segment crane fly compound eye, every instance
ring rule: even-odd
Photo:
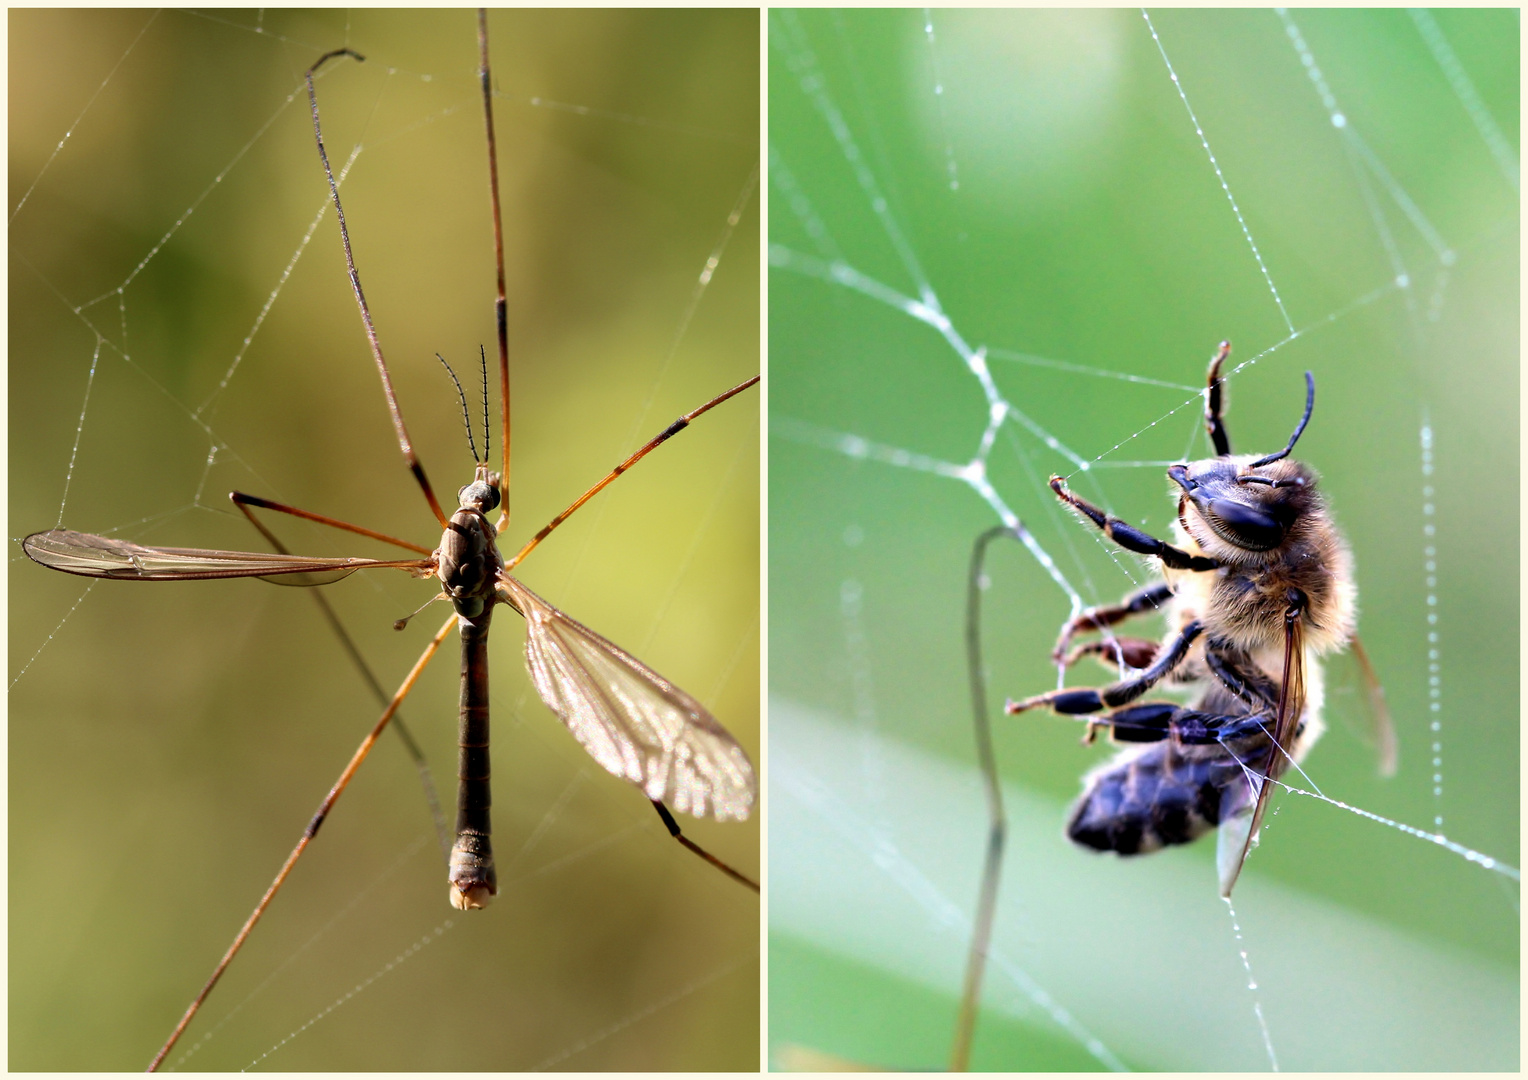
[[[497,485],[482,481],[476,481],[459,489],[459,504],[462,508],[487,513],[499,505],[500,497]]]

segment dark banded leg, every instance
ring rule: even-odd
[[[495,318],[499,373],[502,462],[500,476],[502,503],[497,530],[501,534],[507,531],[510,516],[511,444],[511,392],[508,354],[506,280],[501,201],[500,197],[496,139],[492,105],[492,81],[488,46],[486,9],[478,9],[478,30],[480,61],[479,77],[485,123],[497,282],[495,302]],[[485,447],[485,463],[488,456]]]
[[[1119,603],[1088,608],[1066,622],[1061,629],[1051,658],[1059,662],[1067,652],[1071,639],[1075,634],[1116,625],[1132,616],[1156,611],[1172,597],[1174,591],[1164,582],[1157,582],[1130,593]]]
[[[1222,341],[1208,368],[1205,421],[1208,434],[1217,456],[1228,456],[1231,452],[1229,438],[1222,419],[1223,397],[1223,381],[1220,377],[1220,369],[1229,354],[1231,346],[1229,341]]]
[[[687,849],[732,878],[757,893],[761,892],[760,885],[715,856],[711,854],[683,835],[679,825],[667,808],[660,800],[650,800],[672,837]]]
[[[249,511],[247,507],[256,507],[286,514],[374,539],[426,555],[432,555],[434,549],[396,538],[359,526],[281,503],[235,491],[229,494],[231,500],[262,533],[270,537]]]
[[[1047,707],[1064,715],[1089,714],[1125,705],[1142,695],[1168,675],[1184,661],[1193,643],[1203,631],[1200,623],[1192,620],[1174,637],[1163,644],[1150,666],[1135,676],[1100,689],[1086,688],[1056,690],[1017,702],[1009,702],[1005,707],[1006,713],[1015,714],[1039,707]]]
[[[1107,728],[1113,741],[1121,743],[1153,743],[1169,738],[1181,745],[1211,745],[1233,742],[1266,730],[1272,719],[1271,712],[1235,716],[1205,712],[1169,702],[1148,702],[1121,708],[1104,717],[1088,720],[1090,738],[1098,730]]]
[[[508,560],[504,567],[505,572],[512,569],[520,562],[549,534],[589,500],[649,453],[688,426],[691,421],[760,381],[760,376],[755,375],[677,419],[656,436],[618,465],[535,534],[515,556]]]
[[[399,735],[419,775],[443,856],[449,859],[451,841],[432,774],[422,748],[415,739],[400,713],[395,712],[389,725]],[[326,597],[322,588],[306,590],[316,603],[335,636],[379,704],[385,708],[389,705],[390,697],[368,664]],[[230,499],[279,554],[290,554],[289,549],[250,510],[251,505],[286,512],[321,522],[359,530],[355,527],[237,492],[231,492]],[[372,534],[381,539],[389,539],[379,534]]]
[[[176,1027],[154,1058],[147,1071],[156,1071],[173,1048],[244,943],[339,798],[381,734],[457,620],[453,614],[442,626],[413,667],[371,731],[367,734],[309,822],[301,837],[272,882],[238,933],[201,991],[186,1010]]]
[[[1089,519],[1109,538],[1130,551],[1159,558],[1169,568],[1199,572],[1217,569],[1221,564],[1217,560],[1204,556],[1192,555],[1181,549],[1161,541],[1096,507],[1068,490],[1062,477],[1053,475],[1048,483],[1058,497]]]
[[[331,59],[344,55],[363,62],[365,58],[349,48],[324,53],[305,73],[305,77],[318,152],[326,175],[341,235],[350,283],[359,308],[369,345],[380,376],[386,400],[403,457],[442,528],[448,527],[449,520],[436,497],[413,447],[402,417],[391,378],[361,285],[353,254],[343,209],[323,140],[314,84],[314,73]]]

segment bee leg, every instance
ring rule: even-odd
[[[1238,744],[1265,731],[1272,718],[1271,712],[1231,715],[1205,712],[1168,702],[1148,702],[1119,709],[1103,717],[1087,719],[1088,733],[1083,742],[1093,742],[1097,731],[1107,729],[1113,741],[1119,743],[1150,743],[1170,739],[1178,746]]]
[[[1140,554],[1157,557],[1169,568],[1201,572],[1220,568],[1221,562],[1206,556],[1194,555],[1157,539],[1119,519],[1106,513],[1068,490],[1060,476],[1051,476],[1049,485],[1061,499],[1089,519],[1111,539],[1126,549]]]
[[[1231,693],[1255,710],[1273,709],[1277,707],[1279,696],[1278,688],[1274,681],[1255,666],[1245,652],[1229,649],[1212,640],[1205,649],[1206,663],[1214,677]]]
[[[1122,659],[1126,667],[1141,670],[1150,666],[1159,648],[1159,643],[1147,639],[1127,638],[1110,638],[1087,643],[1074,649],[1059,660],[1063,667],[1070,667],[1086,656],[1097,655],[1102,663],[1118,665]]]
[[[1220,368],[1229,354],[1231,346],[1229,341],[1222,341],[1208,368],[1205,419],[1207,431],[1217,456],[1228,456],[1231,452],[1229,438],[1224,426],[1221,414],[1223,405],[1223,381],[1220,377]]]
[[[1172,735],[1180,717],[1191,711],[1177,703],[1148,702],[1119,709],[1102,718],[1089,720],[1089,729],[1107,729],[1112,741],[1124,743],[1146,743],[1162,741]]]
[[[1067,621],[1061,629],[1051,657],[1054,661],[1061,662],[1068,649],[1072,637],[1077,633],[1113,626],[1132,616],[1156,611],[1173,595],[1172,589],[1164,582],[1158,582],[1128,594],[1119,604],[1098,606],[1087,609]],[[1132,662],[1132,666],[1145,667]]]
[[[1193,643],[1202,631],[1202,625],[1196,620],[1190,622],[1175,636],[1162,644],[1149,667],[1136,675],[1101,689],[1066,689],[1053,691],[1017,702],[1007,702],[1004,711],[1013,714],[1044,706],[1064,715],[1088,714],[1127,704],[1143,694],[1181,665]]]
[[[1224,737],[1222,729],[1236,718],[1199,712],[1173,702],[1147,702],[1118,709],[1102,717],[1087,717],[1083,744],[1092,744],[1100,731],[1107,732],[1114,743],[1152,743],[1171,738],[1178,745],[1197,745],[1219,743]]]

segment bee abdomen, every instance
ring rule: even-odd
[[[1083,794],[1069,816],[1066,831],[1069,838],[1082,846],[1129,855],[1152,852],[1168,845],[1188,843],[1218,826],[1221,793],[1193,765],[1178,758],[1175,769],[1167,765],[1172,744],[1162,743],[1139,755],[1134,755],[1090,775]]]

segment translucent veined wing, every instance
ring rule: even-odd
[[[746,819],[756,798],[756,777],[747,754],[709,712],[693,698],[628,653],[538,597],[506,573],[499,578],[497,595],[527,618],[526,663],[540,697],[604,769],[640,787],[649,798],[662,801],[678,811],[721,821]]]
[[[1233,784],[1222,794],[1222,812],[1217,857],[1222,897],[1229,897],[1249,852],[1257,844],[1260,825],[1278,778],[1282,776],[1291,763],[1290,755],[1305,706],[1303,616],[1296,612],[1286,623],[1282,679],[1278,707],[1266,754],[1243,762],[1246,785]]]
[[[1220,881],[1220,895],[1229,898],[1248,854],[1257,841],[1251,830],[1253,807],[1266,784],[1263,778],[1254,768],[1246,767],[1244,771],[1244,782],[1233,782],[1222,789],[1220,804],[1220,822],[1217,834],[1217,868]]]
[[[71,574],[101,578],[147,581],[190,580],[249,577],[260,577],[282,584],[317,585],[337,580],[358,569],[370,567],[397,567],[421,572],[431,565],[429,560],[382,561],[356,558],[314,558],[284,554],[235,552],[189,548],[150,547],[123,540],[61,529],[31,534],[22,542],[25,553],[41,565]],[[304,575],[295,580],[289,575]]]
[[[1349,640],[1349,650],[1359,669],[1366,692],[1367,713],[1370,724],[1370,731],[1375,747],[1380,775],[1390,777],[1395,775],[1398,763],[1398,745],[1395,731],[1382,686],[1357,634],[1355,632]]]

